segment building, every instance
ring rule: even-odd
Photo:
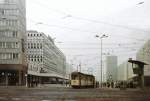
[[[145,62],[147,64],[149,65],[145,65],[144,68],[144,74],[145,86],[150,86],[150,40],[148,40],[140,49],[137,53],[136,55],[136,59],[139,61]]]
[[[106,80],[108,81],[109,80],[116,81],[117,79],[117,56],[106,56]]]
[[[140,61],[144,62],[148,64],[150,64],[150,40],[148,40],[143,46],[143,48],[142,46],[138,52],[137,51],[136,59]],[[150,76],[150,65],[145,65],[144,70],[144,75],[146,76]]]
[[[0,0],[0,85],[24,85],[26,80],[25,79],[25,75],[27,71],[27,68],[25,56],[25,49],[24,44],[25,40],[26,28],[26,13],[25,0]]]
[[[62,82],[63,78],[64,80],[66,76],[66,57],[64,55],[54,43],[53,39],[49,36],[47,36],[43,33],[40,33],[36,31],[30,30],[32,31],[27,31],[27,50],[28,66],[28,78],[30,82],[37,81],[35,82],[44,83],[53,83],[58,81]]]
[[[126,61],[124,62],[118,66],[117,71],[117,81],[128,81],[126,80],[130,79],[136,75],[133,73],[132,64],[127,61]]]
[[[127,61],[125,61],[125,62],[119,65],[118,68],[118,81],[127,81],[128,83],[132,83],[132,84],[137,86],[135,87],[139,86],[139,79],[138,75],[133,73],[133,68],[134,68],[138,65],[133,65]],[[150,48],[150,40],[148,40],[139,50],[136,55],[136,60],[139,61],[143,62],[149,65],[144,65],[144,85],[146,86],[150,86],[150,64],[149,66],[150,62],[150,50],[149,52]]]
[[[117,80],[120,81],[127,80],[127,62],[123,62],[125,63],[120,64],[117,69]]]

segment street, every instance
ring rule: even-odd
[[[103,89],[98,88],[96,89],[76,89],[60,87],[56,87],[38,88],[24,88],[19,87],[21,88],[7,87],[9,88],[2,87],[0,91],[0,101],[149,101],[150,97],[150,91],[142,91],[134,89],[124,90],[103,88]]]

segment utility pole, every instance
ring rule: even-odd
[[[79,72],[81,72],[81,61],[79,64]]]

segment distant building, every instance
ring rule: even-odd
[[[145,65],[144,68],[144,79],[145,83],[144,81],[145,86],[150,86],[150,40],[148,40],[141,48],[137,53],[136,58],[138,60],[146,63],[147,64],[149,65]]]
[[[149,65],[144,65],[144,85],[146,86],[150,86],[150,64],[149,66],[150,62],[150,50],[149,52],[150,48],[150,40],[148,40],[139,50],[136,55],[136,60],[139,61],[143,62]],[[123,81],[121,80],[126,81],[129,83],[130,82],[131,84],[131,82],[137,86],[139,86],[138,81],[139,83],[138,75],[133,73],[133,68],[135,68],[135,66],[134,64],[132,68],[132,64],[126,61],[126,62],[123,63],[118,66],[118,81]]]
[[[26,80],[25,81],[25,77],[27,70],[27,68],[25,54],[25,49],[24,45],[26,38],[25,36],[26,32],[26,15],[25,0],[0,0],[0,85],[24,85]]]
[[[117,64],[118,64],[117,60],[117,56],[106,56],[106,80],[111,80],[116,81],[117,79]]]
[[[60,78],[62,79],[66,77],[66,58],[64,54],[60,51],[54,43],[53,39],[49,36],[47,36],[43,33],[37,32],[38,31],[34,31],[30,30],[32,31],[27,31],[27,51],[28,65],[28,69],[29,81],[38,80],[39,80],[39,78],[42,83],[46,82],[49,83],[53,81],[50,81],[55,79]],[[48,77],[47,78],[47,79],[44,78]],[[42,77],[44,79],[41,79]],[[40,81],[35,81],[38,82]],[[32,80],[31,79],[32,77]]]
[[[124,62],[118,66],[117,71],[117,81],[125,81],[129,79],[130,79],[136,75],[134,74],[133,73],[132,64],[127,61]]]
[[[73,68],[72,64],[66,63],[66,75],[69,80],[70,78],[71,75],[69,75],[73,72]]]
[[[146,76],[150,76],[150,41],[149,39],[143,46],[142,48],[139,48],[141,49],[137,52],[136,59],[138,60],[146,63],[149,64],[149,65],[145,65],[144,68],[144,75]]]

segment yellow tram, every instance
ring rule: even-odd
[[[72,88],[94,88],[95,86],[95,77],[92,75],[86,74],[79,72],[75,72],[71,73],[71,84]]]

